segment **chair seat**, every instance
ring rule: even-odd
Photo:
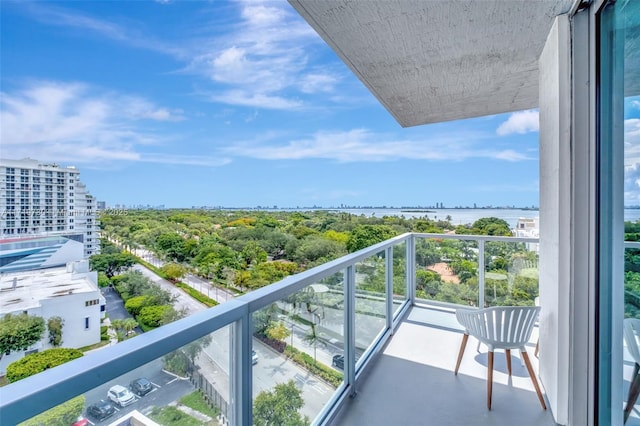
[[[546,406],[525,347],[530,338],[540,307],[518,306],[504,306],[481,309],[456,309],[456,317],[465,330],[455,370],[456,376],[460,365],[469,335],[473,336],[489,347],[487,390],[487,407],[491,409],[492,384],[494,349],[504,349],[507,356],[507,363],[509,375],[511,375],[511,363],[510,350],[519,348],[541,404],[546,411]]]

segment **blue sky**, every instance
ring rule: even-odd
[[[80,167],[82,179],[97,198],[111,204],[162,204],[173,207],[201,205],[245,206],[434,205],[538,205],[538,115],[536,110],[403,129],[287,2],[169,2],[1,2],[1,156],[8,158],[28,157]]]

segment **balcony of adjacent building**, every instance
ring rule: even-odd
[[[193,415],[200,424],[274,424],[274,400],[285,398],[303,423],[351,425],[425,425],[496,424],[555,425],[552,409],[543,410],[519,351],[511,352],[512,374],[507,373],[506,353],[496,350],[493,372],[492,409],[486,409],[488,349],[471,336],[457,376],[454,370],[464,330],[455,317],[456,309],[508,305],[534,305],[538,296],[538,239],[532,238],[422,234],[406,234],[359,251],[112,346],[92,352],[79,359],[0,388],[0,418],[8,424],[16,424],[77,396],[75,403],[94,424],[120,424],[130,413],[158,420],[168,409],[174,415]],[[134,403],[116,408],[105,420],[91,415],[88,408],[107,397],[108,390],[115,385],[128,385],[141,377],[151,382],[151,389],[136,396]],[[535,371],[557,348],[542,346],[537,358],[538,327],[536,323],[526,348]],[[182,397],[198,390],[213,409],[203,416],[182,405]],[[628,389],[633,363],[625,362],[625,393]],[[633,412],[628,424],[640,424],[639,412]],[[260,422],[271,415],[272,423]]]

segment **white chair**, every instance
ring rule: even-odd
[[[623,324],[623,334],[627,349],[631,355],[635,364],[627,399],[626,405],[624,409],[624,422],[625,424],[633,408],[640,393],[640,350],[638,342],[638,338],[640,334],[640,319],[630,318],[625,318]]]
[[[465,330],[456,365],[455,374],[457,374],[469,336],[470,334],[489,347],[488,348],[487,406],[491,410],[492,385],[494,356],[494,349],[504,349],[506,354],[508,371],[510,376],[512,372],[511,365],[511,349],[519,349],[533,383],[542,408],[546,410],[546,406],[525,347],[530,338],[540,307],[526,307],[505,306],[482,309],[457,309],[456,317],[460,324],[464,326]]]

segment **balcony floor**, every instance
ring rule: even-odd
[[[477,341],[470,336],[458,375],[453,374],[463,330],[457,322],[453,313],[445,309],[422,306],[412,308],[384,349],[377,357],[359,384],[356,397],[348,401],[336,418],[334,424],[347,426],[362,425],[379,425],[383,426],[404,425],[496,425],[517,424],[521,426],[555,425],[550,411],[542,409],[526,369],[521,362],[519,351],[512,351],[512,377],[508,376],[504,351],[497,351],[495,356],[492,407],[490,412],[486,406],[487,347],[482,345],[477,353]],[[537,337],[537,327],[527,348],[535,370],[537,371],[537,359],[533,354]]]

